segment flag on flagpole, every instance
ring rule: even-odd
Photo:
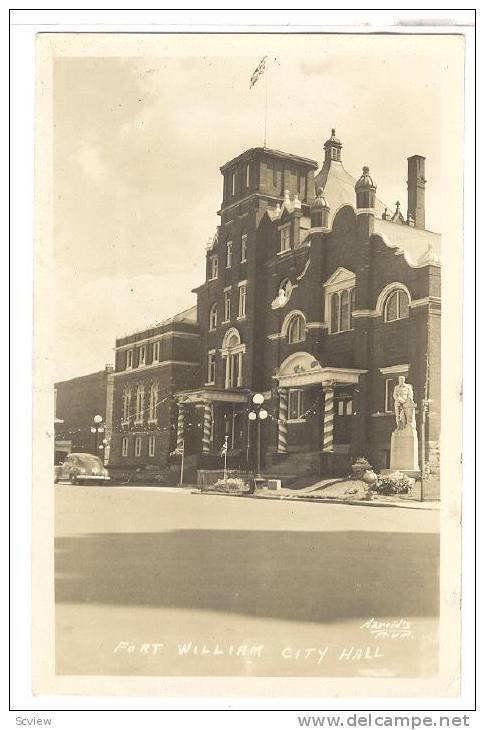
[[[264,56],[261,60],[259,64],[253,73],[250,80],[250,87],[251,89],[254,85],[263,74],[265,72],[267,56]]]

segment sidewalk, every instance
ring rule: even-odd
[[[124,485],[111,485],[111,488],[117,488],[135,490],[152,491],[160,493],[175,493],[188,495],[201,494],[206,496],[235,497],[270,500],[280,500],[318,503],[337,504],[357,506],[380,507],[398,507],[408,509],[440,510],[440,501],[422,502],[415,500],[381,496],[376,497],[372,500],[346,499],[341,499],[334,497],[310,496],[312,492],[304,491],[297,493],[291,490],[283,488],[279,490],[258,489],[254,494],[234,494],[212,491],[203,491],[195,485],[187,485],[170,487],[138,484],[128,484]]]

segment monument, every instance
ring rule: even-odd
[[[413,388],[411,384],[407,383],[404,376],[399,376],[398,382],[393,391],[394,406],[396,421],[396,428],[393,432],[391,438],[390,467],[391,471],[399,471],[410,474],[419,471],[418,450],[418,441],[415,416],[416,405],[414,401]]]

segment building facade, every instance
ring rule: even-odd
[[[56,447],[55,462],[60,463],[69,452],[85,453],[96,453],[107,462],[109,458],[109,449],[112,426],[113,385],[114,385],[113,365],[106,365],[104,370],[86,375],[55,383],[54,387],[55,397],[55,439]],[[94,433],[90,430],[95,427],[94,416],[101,416],[102,422],[96,426],[103,431]]]
[[[183,389],[194,388],[200,381],[200,338],[195,306],[161,323],[116,340],[113,406],[113,421],[110,460],[110,466],[125,469],[147,468],[160,469],[167,466],[170,454],[176,447],[176,434],[177,408],[173,393]]]
[[[390,438],[395,425],[392,391],[400,374],[414,387],[421,462],[438,470],[440,413],[440,236],[425,229],[425,159],[418,155],[408,158],[408,204],[405,218],[398,203],[392,211],[377,198],[377,186],[366,166],[357,180],[344,169],[342,144],[333,131],[325,143],[323,163],[265,148],[250,149],[222,166],[223,190],[220,224],[206,251],[206,279],[197,289],[197,317],[200,334],[201,377],[198,386],[178,389],[177,441],[184,441],[201,469],[220,465],[220,449],[226,439],[234,464],[247,465],[253,462],[254,437],[248,417],[250,396],[261,391],[269,417],[261,427],[265,471],[289,476],[304,473],[334,476],[348,472],[353,458],[365,455],[377,469],[389,466]],[[198,438],[187,439],[185,424],[199,419]]]

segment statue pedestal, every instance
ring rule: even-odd
[[[416,428],[410,425],[402,429],[397,429],[393,431],[391,438],[390,467],[390,471],[400,471],[405,473],[414,472],[419,472],[418,447],[418,440]]]

